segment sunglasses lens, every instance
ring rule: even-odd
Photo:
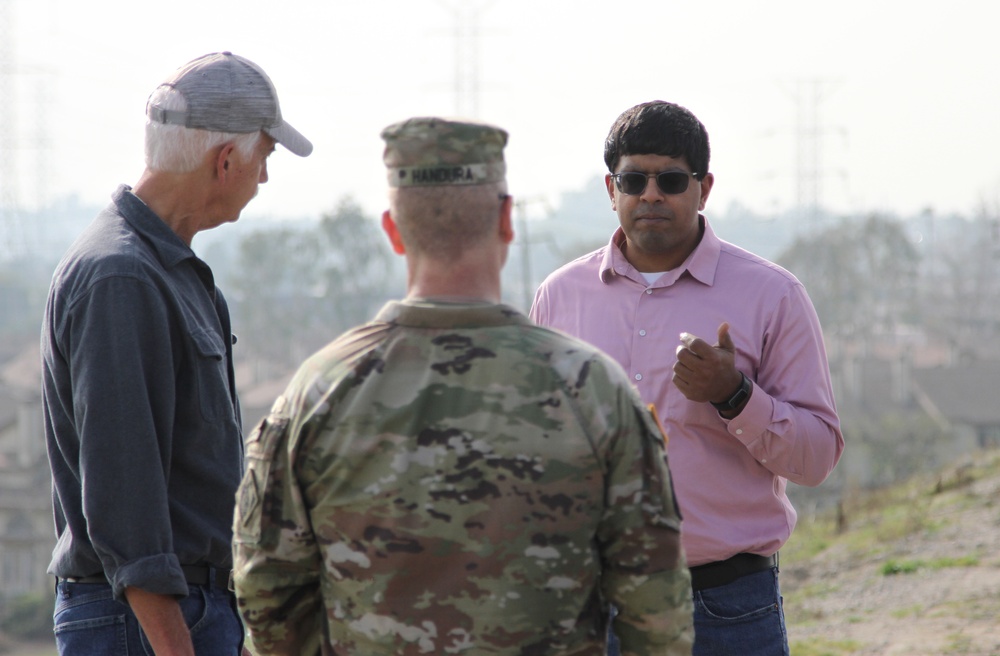
[[[661,192],[668,195],[680,194],[687,190],[691,175],[681,171],[666,171],[655,175],[657,184]],[[638,172],[622,172],[615,176],[617,187],[623,193],[629,195],[641,195],[645,190],[648,179],[646,174]]]
[[[624,172],[619,174],[617,178],[619,190],[628,195],[637,195],[643,193],[647,182],[647,178],[645,174],[637,172]]]
[[[658,186],[663,193],[672,195],[683,193],[688,187],[690,176],[686,173],[679,171],[668,171],[657,174],[656,178]]]

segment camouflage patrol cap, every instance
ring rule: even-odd
[[[388,170],[388,184],[393,187],[487,184],[504,181],[506,168],[503,158],[503,151],[508,135],[503,129],[485,123],[429,117],[415,117],[389,126],[382,131],[381,136],[386,142],[383,158]]]

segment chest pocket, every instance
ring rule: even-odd
[[[208,422],[214,422],[220,419],[234,417],[235,413],[230,392],[225,347],[220,336],[213,332],[199,329],[190,333],[195,352],[193,367],[195,372],[200,408],[203,419]]]
[[[253,543],[261,542],[263,524],[267,523],[265,516],[274,509],[281,509],[281,500],[274,497],[279,493],[272,479],[271,470],[277,444],[281,442],[286,435],[290,422],[289,418],[272,413],[259,422],[246,440],[246,470],[238,491],[233,530],[235,539],[240,542]]]

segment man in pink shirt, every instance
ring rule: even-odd
[[[543,282],[535,297],[530,316],[540,324],[560,329],[602,348],[624,367],[647,403],[653,404],[666,425],[673,478],[684,521],[682,539],[691,566],[696,630],[694,654],[788,654],[788,647],[778,581],[777,553],[793,530],[797,515],[786,495],[787,480],[807,487],[822,484],[839,460],[844,444],[833,397],[822,332],[814,308],[799,280],[779,266],[719,239],[702,214],[715,180],[708,168],[710,151],[706,129],[690,111],[675,104],[655,100],[629,109],[616,120],[605,143],[607,192],[621,224],[607,245],[558,269]]]

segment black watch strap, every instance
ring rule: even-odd
[[[741,372],[742,380],[739,387],[730,398],[725,401],[717,403],[711,401],[711,405],[719,411],[724,412],[736,410],[750,395],[752,388],[752,384],[749,378],[745,374]]]

